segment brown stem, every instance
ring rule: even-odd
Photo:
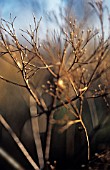
[[[86,137],[88,149],[88,160],[90,160],[90,144],[88,134],[87,129],[81,117],[80,119],[81,123],[84,129]]]
[[[4,116],[0,115],[0,121],[1,123],[9,133],[11,135],[13,139],[16,143],[22,152],[25,156],[29,162],[33,167],[35,170],[39,170],[39,168],[32,158],[29,154],[26,149],[17,136],[6,121],[3,117]]]

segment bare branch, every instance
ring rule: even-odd
[[[32,158],[27,151],[19,139],[9,125],[6,121],[2,116],[1,114],[0,116],[0,121],[1,123],[9,133],[11,135],[13,139],[16,143],[22,152],[29,162],[33,167],[34,169],[39,170],[39,168],[35,162],[34,162]]]

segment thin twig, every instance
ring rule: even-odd
[[[15,142],[18,146],[29,162],[33,167],[35,170],[39,170],[39,167],[38,166],[34,161],[27,151],[24,146],[21,142],[17,136],[6,121],[3,117],[4,116],[0,115],[0,121],[1,123],[9,133],[12,137]]]
[[[2,79],[2,80],[11,84],[25,88],[26,88],[26,85],[19,84],[15,82],[9,80],[0,75],[0,79]]]

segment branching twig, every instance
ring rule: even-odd
[[[4,81],[14,85],[26,88],[26,85],[19,84],[9,80],[5,78],[0,75],[0,79],[2,79]]]

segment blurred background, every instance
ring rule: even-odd
[[[20,33],[20,29],[24,30],[29,29],[29,25],[34,26],[33,17],[33,13],[36,17],[37,21],[42,17],[42,18],[39,30],[39,38],[44,40],[47,29],[50,34],[52,30],[59,30],[58,23],[56,21],[54,16],[56,16],[60,24],[63,25],[63,21],[61,18],[61,14],[66,14],[66,18],[70,14],[76,17],[78,22],[81,21],[86,20],[83,25],[84,30],[90,27],[95,28],[100,28],[100,24],[99,19],[95,10],[91,7],[90,2],[93,3],[93,0],[38,0],[0,0],[0,18],[7,20],[5,21],[10,21],[10,12],[12,17],[12,18],[17,17],[14,23],[16,32],[19,38],[21,38]],[[24,89],[22,90],[18,87],[16,85],[14,89],[11,84],[7,84],[0,79],[0,91],[1,89],[0,98],[0,110],[2,107],[2,114],[6,113],[7,115],[5,116],[12,128],[20,139],[24,142],[30,150],[30,154],[32,152],[33,157],[36,161],[37,154],[36,156],[35,148],[31,131],[29,119],[30,117],[30,112],[28,102],[29,104],[29,98],[27,93]],[[52,158],[54,161],[54,155],[59,157],[57,159],[63,158],[61,160],[68,160],[66,153],[68,153],[68,158],[73,158],[72,155],[75,147],[76,150],[75,152],[76,164],[78,164],[79,160],[79,156],[76,151],[77,149],[79,154],[80,153],[79,144],[78,142],[73,143],[73,137],[77,141],[85,142],[85,138],[82,140],[80,135],[75,135],[74,137],[73,131],[79,128],[80,129],[79,125],[75,127],[76,129],[70,129],[65,133],[59,137],[56,133],[58,127],[54,127],[53,135],[52,137],[53,141],[53,145],[51,146],[53,153]],[[18,163],[20,159],[22,165],[26,160],[22,158],[21,152],[17,150],[16,146],[13,147],[13,142],[11,138],[4,128],[2,132],[1,132],[4,136],[0,144],[2,143],[3,147],[9,151],[13,152],[14,157],[17,157]],[[18,73],[16,69],[11,66],[3,60],[0,64],[0,75],[4,76],[4,77],[13,81],[19,81],[22,85],[20,74],[18,78]],[[103,17],[104,25],[104,29],[105,39],[109,35],[108,32],[110,31],[108,21],[110,5],[110,0],[103,0],[103,5],[104,13]],[[96,141],[98,144],[97,140],[105,141],[105,138],[102,139],[103,136],[106,137],[106,141],[108,142],[108,134],[110,127],[108,124],[106,129],[106,127],[101,129],[96,137]],[[98,104],[103,102],[96,99],[96,109],[97,113],[103,114],[105,108],[102,104]],[[88,114],[87,107],[87,102],[84,103],[85,108],[84,112]],[[84,158],[83,154],[87,154],[85,148],[83,147],[85,151],[80,154],[81,160],[83,156]],[[91,44],[88,48],[88,55],[92,51]],[[45,135],[42,133],[42,141]],[[77,130],[76,134],[81,133]],[[27,131],[27,125],[30,128]],[[29,166],[27,162],[26,161],[26,166]],[[109,123],[109,119],[107,119],[107,123]],[[69,159],[72,164],[72,159]],[[83,130],[82,132],[81,132],[84,137]],[[94,0],[95,2],[100,0]],[[65,144],[67,147],[65,150]],[[15,154],[15,151],[19,153]],[[6,144],[8,140],[8,145]],[[89,124],[89,121],[86,122]],[[90,128],[90,124],[88,127]],[[80,144],[80,148],[82,147]],[[57,153],[59,150],[59,154]],[[87,20],[86,15],[88,18]],[[110,142],[110,135],[109,140]]]
[[[16,15],[17,18],[15,22],[15,28],[18,33],[20,28],[25,29],[29,28],[29,24],[33,25],[33,13],[36,17],[38,21],[42,16],[41,26],[40,33],[41,31],[40,37],[44,36],[47,29],[49,28],[49,30],[52,29],[57,28],[57,25],[54,24],[52,20],[50,22],[49,18],[52,12],[53,11],[54,11],[57,17],[60,18],[60,10],[68,7],[69,9],[69,11],[74,11],[74,15],[79,19],[83,19],[85,13],[89,15],[89,24],[94,24],[98,27],[100,27],[99,21],[97,20],[96,22],[96,18],[95,16],[96,14],[94,10],[90,7],[89,2],[93,2],[90,0],[52,0],[54,1],[48,0],[5,0],[0,0],[0,14],[1,18],[3,18],[9,21],[10,15],[11,12],[13,19]],[[108,0],[104,0],[105,15],[104,16],[105,32],[109,31],[108,30],[107,27],[107,23],[108,17],[107,19],[107,14],[106,5],[109,9],[110,7],[110,1]],[[96,0],[94,1],[98,1],[100,0]]]

